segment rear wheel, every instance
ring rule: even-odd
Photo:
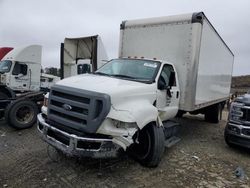
[[[158,166],[165,148],[164,141],[165,141],[163,129],[162,127],[158,127],[154,124],[150,124],[145,127],[136,134],[135,143],[131,145],[128,149],[129,154],[130,154],[139,162],[144,166],[150,167],[154,167]]]
[[[219,104],[217,104],[207,107],[206,111],[205,112],[205,121],[212,123],[218,123],[219,121]]]
[[[7,110],[5,116],[7,122],[13,127],[17,129],[23,129],[27,128],[32,127],[35,122],[37,117],[38,111],[37,105],[32,101],[28,100],[21,100],[11,103],[7,108]]]

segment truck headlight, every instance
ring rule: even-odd
[[[6,76],[7,75],[3,74],[1,75],[0,76],[0,83],[5,84],[6,84]]]
[[[47,107],[48,105],[49,92],[45,94],[44,97],[43,106]]]
[[[231,104],[230,115],[230,119],[235,121],[239,121],[242,116],[243,118],[243,112],[241,107],[243,106],[242,104],[238,103],[233,103]]]
[[[48,98],[44,97],[44,101],[43,104],[46,108],[48,105]]]

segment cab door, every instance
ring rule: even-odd
[[[17,62],[16,61],[12,71],[11,82],[11,88],[12,88],[16,90],[29,90],[31,79],[30,81],[30,76],[28,70],[28,65],[24,63]]]
[[[157,82],[157,96],[156,107],[158,108],[160,119],[161,117],[162,121],[166,120],[173,117],[177,114],[179,106],[180,90],[179,92],[178,82],[176,78],[177,75],[172,65],[166,64],[164,64]]]

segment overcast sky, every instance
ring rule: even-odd
[[[110,58],[116,58],[118,54],[118,49],[120,25],[121,21],[131,19],[155,17],[179,14],[203,11],[219,33],[234,53],[235,57],[233,75],[243,75],[250,74],[250,10],[250,0],[244,0],[231,1],[227,0],[211,0],[207,1],[197,0],[104,0],[23,0],[0,0],[0,10],[1,14],[0,19],[0,46],[7,46],[14,47],[35,44],[39,44],[43,46],[43,56],[42,63],[43,67],[54,66],[59,67],[60,57],[60,43],[67,37],[81,37],[99,34],[102,39],[109,57]]]

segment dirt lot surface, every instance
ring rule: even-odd
[[[185,116],[181,119],[177,119],[182,123],[182,140],[176,145],[166,151],[160,166],[154,169],[145,168],[126,156],[121,158],[103,161],[87,159],[79,159],[64,157],[59,158],[59,162],[54,162],[47,156],[47,146],[39,137],[35,126],[30,129],[19,131],[12,129],[3,122],[0,122],[0,187],[85,187],[188,187],[250,187],[250,154],[249,150],[230,148],[226,145],[223,138],[223,133],[226,122],[226,112],[224,112],[223,120],[218,124],[213,124],[205,123],[202,116],[191,117]],[[241,170],[242,176],[237,178],[235,172],[239,166]]]

